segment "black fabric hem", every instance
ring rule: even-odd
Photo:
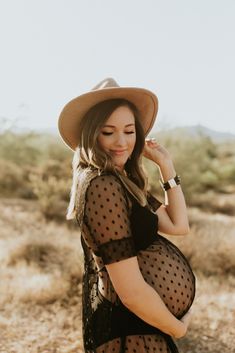
[[[179,353],[178,349],[172,337],[155,327],[150,325],[141,319],[128,309],[120,302],[119,305],[115,305],[102,296],[102,294],[98,291],[99,300],[101,301],[97,309],[92,316],[94,340],[96,348],[97,348],[103,344],[112,340],[116,338],[120,338],[133,335],[149,335],[160,334],[165,340],[168,346],[172,353]],[[106,316],[104,317],[110,316],[110,320],[107,321],[112,325],[106,328],[102,327],[102,332],[99,332],[97,329],[101,323],[102,317]],[[87,347],[88,350],[92,347]]]
[[[104,265],[110,264],[116,262],[132,257],[137,256],[137,251],[136,251],[134,242],[133,238],[131,236],[119,239],[115,239],[103,244],[99,245],[99,253],[102,258]]]

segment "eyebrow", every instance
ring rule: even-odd
[[[109,125],[103,125],[103,127],[109,127],[114,128],[117,126]],[[125,127],[134,126],[136,125],[132,123],[130,124],[125,125]]]

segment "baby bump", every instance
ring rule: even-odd
[[[165,238],[159,235],[158,234],[156,241],[146,249],[139,252],[138,257],[139,266],[145,281],[156,290],[168,308],[177,318],[181,318],[190,308],[194,299],[195,293],[195,277],[187,260],[180,250],[175,245]]]

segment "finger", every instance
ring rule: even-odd
[[[148,142],[156,142],[156,138],[152,137],[153,138],[148,137],[150,138],[146,138],[145,141]]]
[[[146,137],[146,140],[150,140],[157,139],[153,136],[150,136]]]

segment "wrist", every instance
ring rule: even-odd
[[[173,162],[171,158],[164,158],[164,159],[156,161],[154,161],[158,166],[159,168],[163,168],[171,165],[172,163],[173,165]]]
[[[174,166],[172,161],[168,161],[163,164],[159,165],[159,170],[162,181],[164,182],[175,177],[176,173]]]
[[[165,182],[164,182],[160,179],[159,181],[161,186],[164,191],[166,191],[172,188],[176,187],[176,186],[181,184],[181,180],[179,175],[174,176],[176,177],[170,179]]]

